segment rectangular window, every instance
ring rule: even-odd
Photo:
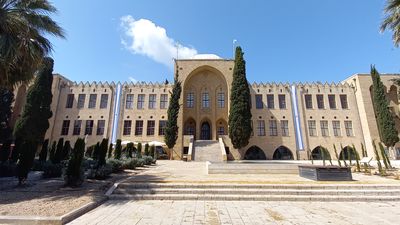
[[[73,107],[74,95],[75,94],[68,94],[67,97],[66,108],[71,108]]]
[[[267,105],[268,109],[272,109],[276,108],[274,106],[274,95],[272,94],[267,94]]]
[[[321,135],[325,137],[328,136],[329,136],[328,123],[329,122],[325,120],[321,120],[320,123],[321,131]]]
[[[340,121],[332,121],[333,131],[334,136],[341,136],[341,134]]]
[[[187,101],[187,108],[193,108],[194,106],[194,94],[193,92],[189,92],[187,96],[186,103]]]
[[[329,94],[331,95],[328,95],[329,105],[330,109],[336,109],[336,102],[335,95],[331,94],[333,95]]]
[[[156,94],[150,94],[149,97],[149,109],[155,109],[156,107]]]
[[[135,131],[135,135],[137,136],[141,136],[143,133],[143,120],[136,120]]]
[[[68,135],[69,131],[70,120],[64,120],[62,126],[61,135]]]
[[[101,94],[101,98],[100,107],[102,109],[107,108],[108,102],[108,94]]]
[[[225,127],[223,126],[218,126],[217,131],[218,135],[225,135]]]
[[[279,104],[279,108],[282,109],[286,109],[286,95],[281,94],[279,95],[278,96]]]
[[[306,109],[311,109],[313,108],[312,99],[312,95],[310,94],[306,94],[305,97],[305,101]]]
[[[208,92],[204,92],[203,94],[202,92],[202,107],[204,108],[208,108],[210,107],[210,103],[209,94]]]
[[[153,120],[148,120],[147,123],[147,136],[153,136],[155,132],[155,121]]]
[[[160,109],[164,109],[168,108],[168,94],[161,94],[160,101]]]
[[[277,126],[277,121],[275,120],[270,120],[269,123],[270,136],[276,136],[278,135]]]
[[[78,100],[77,107],[78,109],[83,108],[84,108],[85,100],[86,95],[84,94],[79,94],[78,96]]]
[[[96,135],[102,135],[104,134],[105,126],[105,120],[98,120],[97,126]]]
[[[143,94],[139,94],[138,96],[137,109],[143,109],[144,107],[144,103],[145,95]]]
[[[350,137],[350,136],[354,136],[353,132],[352,121],[344,121],[346,133],[346,135]]]
[[[341,105],[342,109],[348,109],[348,106],[347,95],[343,94],[344,95],[340,95],[340,97]]]
[[[163,136],[165,133],[165,129],[167,122],[166,120],[160,120],[159,123],[159,132],[158,132],[160,136]]]
[[[309,132],[309,136],[317,136],[316,123],[316,121],[314,120],[308,120],[308,126]]]
[[[124,120],[123,135],[131,135],[131,131],[132,121],[130,120]]]
[[[92,135],[94,121],[92,120],[86,120],[85,131],[84,135]]]
[[[255,95],[256,109],[263,109],[263,103],[262,96],[261,94],[257,94]]]
[[[281,120],[281,124],[282,136],[289,136],[288,121],[289,120]]]
[[[257,120],[257,135],[260,136],[265,136],[265,121],[263,120]]]
[[[323,95],[316,95],[317,101],[318,110],[319,109],[324,109],[324,102]]]
[[[129,109],[133,109],[134,95],[135,94],[127,94],[126,97],[126,105],[125,103],[126,107],[124,108]]]
[[[74,123],[73,135],[80,135],[81,131],[81,128],[82,120],[75,120]]]
[[[217,100],[219,109],[220,108],[224,108],[225,106],[225,94],[223,92],[219,92],[221,93],[218,93],[218,98]]]
[[[89,104],[88,108],[95,108],[96,106],[97,94],[90,94],[89,100]]]

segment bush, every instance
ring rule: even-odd
[[[109,177],[113,170],[111,166],[106,164],[96,169],[89,169],[87,176],[87,178],[92,179],[103,180]]]
[[[37,160],[39,159],[35,159],[33,163],[32,171],[43,171],[43,165],[47,162],[43,161],[39,160],[41,159]]]
[[[117,140],[114,153],[114,158],[117,159],[121,159],[121,152],[122,150],[121,141],[122,140],[118,139]]]
[[[84,173],[82,165],[83,158],[84,156],[85,144],[84,139],[78,138],[76,142],[75,143],[74,148],[72,152],[72,154],[68,162],[68,165],[64,176],[65,184],[66,186],[70,186],[74,187],[79,186],[83,183],[84,179]]]
[[[138,160],[137,158],[137,167],[143,167],[145,164],[145,160],[143,158],[139,158]]]
[[[134,170],[136,168],[137,164],[137,160],[135,159],[127,159],[123,161],[123,168],[126,169]]]
[[[144,162],[144,165],[151,165],[153,161],[153,158],[150,156],[143,156],[143,158],[142,158]]]
[[[42,169],[44,173],[43,174],[43,178],[50,178],[61,177],[63,168],[63,164],[61,163],[59,163],[55,164],[50,161],[49,161],[42,163]]]
[[[107,163],[107,165],[111,166],[113,174],[114,173],[115,173],[123,171],[124,167],[124,162],[120,160],[114,159],[108,159],[106,163]]]
[[[0,177],[11,177],[16,175],[16,164],[14,162],[10,161],[6,161],[4,162],[0,162]]]
[[[91,169],[95,167],[97,163],[97,161],[91,158],[85,157],[83,160],[83,166],[84,170],[86,170]]]

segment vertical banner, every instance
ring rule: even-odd
[[[291,86],[292,104],[292,112],[293,114],[295,131],[296,141],[297,150],[302,151],[304,151],[303,139],[301,130],[299,113],[298,108],[298,101],[296,91],[296,86],[294,85]]]
[[[120,105],[121,98],[122,86],[121,84],[117,84],[116,93],[115,91],[114,111],[114,115],[112,128],[111,143],[116,143],[119,120],[120,110]]]

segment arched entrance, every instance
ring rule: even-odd
[[[294,160],[292,152],[286,147],[284,146],[279,146],[275,151],[273,155],[273,160]]]
[[[246,152],[243,159],[246,160],[266,160],[266,157],[264,152],[257,146],[251,146]]]
[[[200,139],[203,140],[210,140],[211,138],[211,128],[209,122],[206,121],[201,124],[201,132]]]
[[[191,135],[196,136],[196,123],[194,119],[192,118],[188,118],[190,119],[187,119],[184,125],[184,134],[187,135]]]
[[[340,153],[339,158],[340,159],[348,160],[350,155],[351,160],[356,160],[357,156],[355,151],[352,147],[348,146],[347,146],[345,147],[344,147]]]
[[[312,154],[311,156],[313,160],[322,160],[324,158],[327,160],[331,159],[330,153],[324,148],[320,146],[318,146],[312,150],[311,154]]]
[[[216,128],[217,140],[220,135],[227,135],[228,130],[228,126],[226,121],[223,119],[219,119],[216,123]]]

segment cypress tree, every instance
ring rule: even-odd
[[[156,159],[155,154],[155,147],[156,146],[152,145],[150,147],[150,156],[154,158],[152,159]]]
[[[121,143],[121,139],[117,139],[117,140],[114,153],[114,158],[119,160],[120,158],[121,160],[121,154],[122,148]]]
[[[145,144],[144,155],[147,156],[149,155],[149,144],[147,143]]]
[[[54,160],[52,162],[55,164],[60,163],[63,158],[64,154],[63,152],[64,144],[64,139],[62,138],[60,138],[57,144]]]
[[[359,155],[354,144],[352,144],[352,148],[355,154],[356,160],[356,162],[357,172],[361,172],[360,165],[359,161],[360,159]]]
[[[182,89],[181,86],[181,81],[178,80],[179,76],[179,69],[177,65],[176,66],[176,74],[172,91],[169,106],[167,112],[167,116],[168,116],[166,125],[165,130],[164,140],[167,146],[170,150],[171,156],[170,156],[172,160],[173,156],[173,147],[175,146],[177,138],[178,138],[178,130],[179,128],[177,123],[180,106],[179,101]]]
[[[229,126],[229,136],[234,148],[239,149],[248,145],[252,130],[251,123],[252,114],[251,116],[250,96],[250,91],[248,83],[246,76],[245,61],[243,58],[243,53],[241,47],[237,46],[235,54],[235,63],[233,71],[233,78],[230,99]]]
[[[39,155],[39,161],[44,162],[47,160],[48,149],[48,145],[49,141],[47,138],[42,145],[41,151]]]
[[[381,175],[385,175],[385,173],[384,169],[383,169],[381,164],[380,159],[379,153],[376,146],[375,141],[372,141],[373,146],[376,159],[379,173]]]
[[[378,144],[379,146],[383,161],[386,169],[390,169],[391,168],[390,161],[387,155],[383,145],[380,141]]]
[[[341,143],[340,145],[341,149],[341,153],[342,159],[344,163],[344,166],[347,167],[346,157],[346,153],[344,148],[343,147]],[[348,151],[346,147],[347,153]]]
[[[111,158],[112,157],[112,153],[113,145],[111,142],[109,145],[108,154],[108,158]]]
[[[66,160],[70,157],[69,156],[71,149],[70,141],[67,141],[64,143],[63,152],[62,160]]]
[[[52,95],[51,91],[53,78],[53,69],[54,61],[50,58],[44,58],[33,84],[28,91],[25,105],[21,116],[16,123],[14,131],[14,136],[16,140],[16,147],[18,159],[17,170],[19,181],[20,184],[25,182],[29,171],[32,167],[38,144],[42,142],[46,131],[49,127],[49,122],[48,120],[52,115],[50,107],[52,100]]]
[[[387,101],[383,83],[381,81],[380,76],[378,72],[375,68],[375,66],[371,66],[371,76],[373,83],[373,103],[379,132],[381,141],[388,147],[392,147],[399,141],[398,132],[395,127],[395,122],[393,118],[392,114],[388,106],[388,101]]]
[[[70,186],[74,187],[79,186],[83,183],[84,179],[84,173],[82,164],[83,160],[85,147],[85,143],[84,139],[80,138],[79,137],[75,143],[71,156],[68,162],[67,168],[64,176],[65,184],[66,186]]]
[[[103,138],[101,143],[99,147],[98,163],[98,167],[100,167],[106,164],[107,149],[108,143],[108,139],[104,138]]]
[[[56,141],[53,141],[52,146],[50,150],[50,153],[49,160],[53,162],[55,159],[56,149],[56,145],[57,145]]]
[[[142,144],[140,143],[138,143],[136,157],[136,158],[140,159],[138,158],[142,158],[142,153],[141,155],[142,148]]]
[[[126,158],[131,158],[133,157],[132,154],[134,146],[135,145],[131,142],[127,144],[126,151]]]

